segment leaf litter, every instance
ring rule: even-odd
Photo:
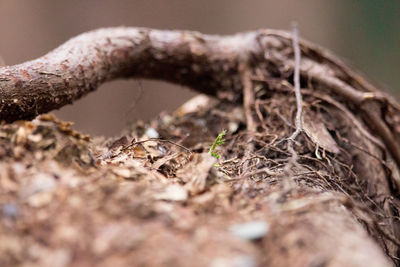
[[[217,102],[210,98],[210,106],[202,96],[197,110],[193,99],[187,112],[182,108],[174,115],[163,113],[151,122],[151,137],[146,123],[138,122],[116,139],[92,138],[74,131],[70,123],[63,122],[51,115],[41,116],[31,122],[22,121],[0,127],[0,185],[1,189],[0,266],[28,265],[49,266],[188,266],[259,266],[269,261],[275,252],[270,247],[280,242],[279,232],[285,221],[305,211],[319,212],[318,203],[326,203],[327,210],[336,202],[347,207],[365,226],[373,237],[378,238],[384,232],[389,243],[395,240],[382,204],[365,193],[364,187],[379,193],[379,185],[371,185],[360,178],[362,173],[352,166],[351,153],[370,158],[342,140],[354,136],[363,136],[358,128],[351,127],[344,121],[335,121],[334,112],[341,112],[335,106],[326,105],[321,109],[318,103],[324,100],[312,95],[303,96],[307,106],[303,133],[297,137],[302,146],[295,146],[299,161],[288,174],[284,169],[291,157],[283,140],[293,131],[294,99],[288,99],[286,90],[281,85],[260,83],[257,103],[252,110],[258,133],[248,134],[241,108],[223,101]],[[219,164],[215,166],[217,159],[208,153],[215,139],[226,128],[225,143],[218,148]],[[355,146],[365,147],[378,158],[372,146],[361,139]],[[250,141],[255,149],[246,153]],[[285,183],[286,175],[291,179],[289,186]],[[273,97],[267,92],[275,89]],[[320,150],[320,159],[314,152]],[[154,138],[155,131],[160,138]]]

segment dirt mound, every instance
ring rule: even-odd
[[[388,173],[378,155],[375,147],[350,118],[329,100],[306,94],[307,110],[314,118],[296,145],[297,161],[293,163],[292,154],[287,151],[287,135],[294,130],[290,119],[293,114],[293,101],[288,101],[286,88],[278,88],[272,96],[260,98],[256,105],[259,122],[259,134],[247,134],[243,108],[200,95],[173,114],[163,114],[148,124],[136,123],[129,132],[115,140],[90,139],[70,129],[70,125],[47,115],[30,122],[19,122],[1,127],[1,193],[2,212],[0,257],[1,265],[80,266],[154,266],[158,265],[179,266],[255,266],[267,264],[274,266],[310,266],[314,264],[341,265],[369,262],[373,267],[388,264],[381,250],[391,254],[393,233],[391,209],[394,205],[389,195],[386,180],[379,184],[370,183],[364,176],[379,175],[386,179]],[[227,129],[224,143],[214,148],[219,160],[207,153],[222,129]],[[357,143],[350,142],[354,136],[358,136]],[[370,166],[363,165],[366,159]]]

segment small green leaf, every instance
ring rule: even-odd
[[[226,132],[226,130],[223,130],[217,137],[214,141],[211,147],[210,146],[209,154],[217,159],[221,158],[220,157],[220,155],[213,151],[215,150],[217,146],[223,145],[225,141],[223,138],[225,136]]]

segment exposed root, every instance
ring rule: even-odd
[[[294,89],[296,97],[296,105],[297,109],[295,121],[296,131],[288,138],[291,140],[295,140],[298,135],[302,132],[302,110],[303,108],[302,97],[300,89],[300,65],[301,53],[298,41],[298,30],[296,24],[293,24],[292,34],[293,34],[292,40],[295,60],[294,63]],[[292,148],[289,149],[292,150]]]
[[[91,263],[99,258],[98,252],[120,253],[123,244],[118,243],[125,234],[133,238],[145,228],[147,237],[136,241],[139,249],[127,246],[137,254],[125,253],[130,257],[144,255],[140,249],[158,248],[173,249],[188,244],[193,247],[181,254],[192,262],[199,258],[206,265],[212,265],[211,257],[198,257],[204,251],[218,257],[222,254],[230,256],[240,248],[262,265],[277,265],[280,259],[288,266],[347,265],[361,266],[367,262],[375,266],[385,266],[389,264],[382,250],[398,265],[400,237],[399,167],[400,163],[400,108],[396,101],[383,93],[329,53],[298,38],[296,28],[292,34],[280,31],[264,30],[228,36],[213,36],[190,32],[127,28],[114,28],[90,32],[73,39],[44,57],[19,65],[0,68],[0,118],[8,122],[29,118],[72,102],[111,79],[129,77],[161,79],[188,86],[196,90],[225,100],[196,112],[156,120],[152,123],[162,139],[148,139],[138,123],[124,138],[107,145],[97,143],[86,150],[88,139],[71,130],[69,125],[52,119],[3,125],[0,130],[0,156],[9,167],[0,168],[0,186],[8,188],[1,201],[13,200],[23,207],[22,227],[13,228],[17,240],[6,244],[21,244],[28,240],[30,246],[51,244],[52,240],[60,241],[60,232],[52,231],[49,239],[41,235],[66,220],[73,226],[77,217],[89,234],[81,247],[72,242],[69,249],[78,255],[70,260],[88,260],[77,257],[86,251]],[[42,173],[44,167],[51,173],[58,162],[70,167],[56,168],[54,176],[64,176],[67,168],[86,184],[88,175],[96,186],[62,187],[69,177],[60,179],[61,192],[50,194],[57,200],[48,202],[49,210],[57,211],[65,206],[69,217],[41,223],[41,218],[52,218],[47,209],[30,210],[24,206],[42,204],[27,196],[28,204],[16,196],[15,187],[24,187],[24,180],[32,170]],[[232,222],[259,219],[269,222],[272,230],[257,243],[233,242],[222,226]],[[227,141],[222,150],[219,165],[214,167],[214,159],[207,155],[209,146],[222,129],[229,129]],[[15,263],[36,249],[20,249],[12,252],[7,262]],[[89,247],[93,238],[111,233],[116,235],[115,240],[100,240],[96,248]],[[16,216],[11,209],[11,216],[0,229],[6,235]],[[116,232],[93,227],[118,224]],[[165,234],[159,243],[154,240],[153,232]],[[133,234],[125,233],[134,225],[140,229]],[[116,247],[103,247],[108,241],[117,243]],[[222,244],[213,240],[214,235],[223,237]],[[209,235],[195,232],[203,226]],[[127,218],[125,227],[120,225],[120,218]],[[156,257],[142,261],[148,266]],[[208,250],[208,244],[219,248]],[[64,238],[72,238],[68,231]],[[297,98],[291,97],[294,89]],[[87,233],[80,228],[77,233]]]

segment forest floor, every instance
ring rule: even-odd
[[[109,139],[85,136],[73,130],[70,123],[60,121],[51,115],[43,115],[32,121],[20,121],[0,127],[0,237],[0,266],[266,266],[329,266],[334,262],[343,266],[353,257],[370,261],[371,266],[381,266],[383,251],[364,230],[370,226],[364,211],[372,211],[370,205],[357,209],[366,199],[361,190],[363,183],[355,179],[346,153],[338,154],[339,147],[350,147],[334,129],[346,130],[346,125],[333,125],[328,112],[323,111],[313,95],[305,96],[307,102],[312,103],[307,110],[313,118],[298,139],[301,145],[294,143],[295,155],[289,150],[287,137],[295,130],[292,122],[295,99],[288,100],[287,92],[283,90],[256,103],[259,122],[258,133],[249,133],[246,128],[244,108],[201,95],[188,102],[172,114],[164,113],[148,123],[138,122],[117,138]],[[355,236],[342,241],[338,239],[344,231],[334,218],[338,214],[346,214],[339,219],[345,225],[357,222],[350,234]],[[360,243],[365,243],[370,255],[357,254],[357,248],[346,257],[346,251]],[[211,152],[211,147],[223,130],[227,133]],[[367,215],[374,218],[377,209]],[[315,252],[313,257],[307,251]]]

